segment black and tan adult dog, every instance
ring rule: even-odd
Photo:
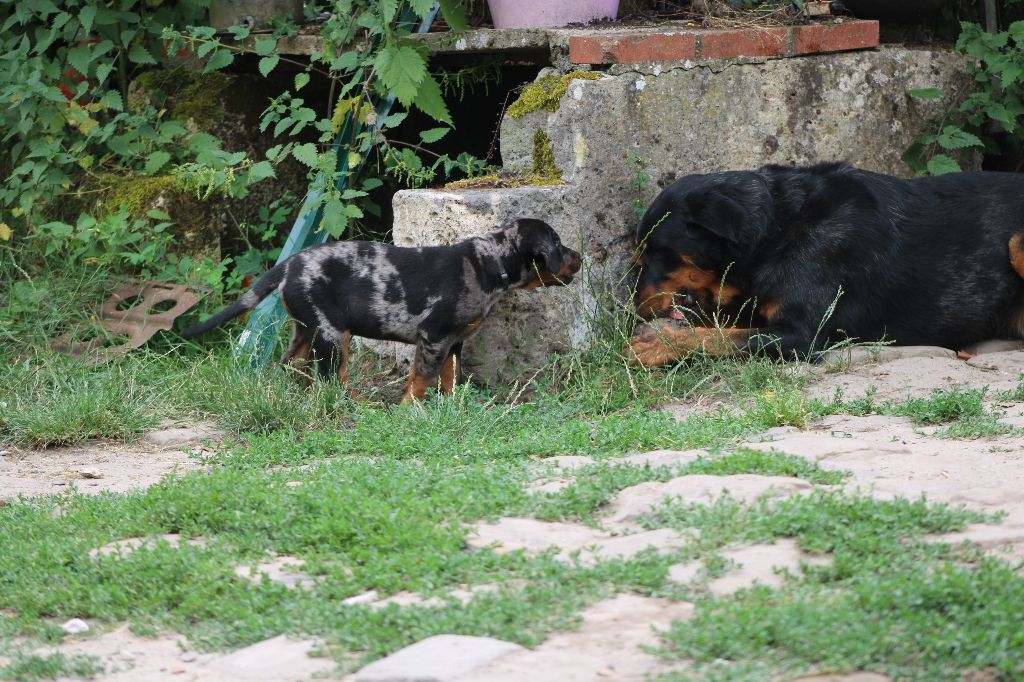
[[[686,324],[663,323],[657,334],[647,327],[633,339],[630,350],[632,362],[659,366],[699,349],[718,355],[761,349],[781,357],[809,357],[829,343],[845,339],[945,346],[954,350],[986,338],[1024,338],[1024,174],[969,172],[906,180],[857,169],[841,163],[807,167],[766,166],[758,170],[684,176],[666,188],[648,208],[637,229],[639,275],[636,299],[637,312],[644,318],[673,317]],[[715,316],[726,328],[712,329],[710,319]]]
[[[491,233],[448,246],[405,248],[375,242],[341,241],[307,248],[267,271],[242,298],[202,323],[181,332],[185,339],[199,335],[252,308],[277,288],[286,309],[295,322],[294,336],[281,362],[302,366],[314,359],[323,379],[336,374],[342,382],[346,381],[351,336],[415,343],[417,349],[402,401],[423,398],[428,387],[437,385],[440,376],[441,390],[450,393],[457,381],[462,343],[473,334],[498,300],[510,289],[568,284],[581,267],[580,254],[562,244],[557,233],[545,222],[533,219],[518,219]]]

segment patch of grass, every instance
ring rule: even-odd
[[[1018,654],[1024,647],[1024,615],[1018,607],[1024,598],[1024,581],[1006,564],[990,559],[970,567],[941,562],[900,566],[881,573],[863,573],[845,582],[840,589],[823,590],[819,585],[802,585],[779,591],[756,588],[726,599],[701,603],[694,621],[676,625],[666,639],[672,655],[702,662],[721,660],[757,661],[778,671],[815,667],[830,672],[875,671],[903,680],[960,680],[964,670],[992,668],[1001,680],[1024,678],[1024,660]]]
[[[61,677],[90,678],[103,670],[95,656],[76,655],[68,656],[60,653],[56,653],[45,656],[20,654],[15,655],[14,660],[4,668],[0,669],[0,678],[20,682],[33,682]]]
[[[0,384],[6,385],[10,391],[0,412],[0,438],[31,446],[72,445],[94,438],[112,438],[125,440],[155,425],[156,421],[148,409],[151,398],[133,373],[115,364],[87,370],[71,359],[49,356],[38,366],[15,364],[0,370]]]
[[[721,547],[792,537],[810,554],[832,554],[832,564],[806,569],[803,578],[790,580],[779,591],[757,586],[718,600],[699,596],[695,619],[675,625],[665,638],[666,656],[696,660],[693,671],[669,679],[732,679],[733,664],[739,680],[749,668],[770,670],[776,675],[816,669],[832,672],[871,670],[908,680],[955,680],[967,668],[995,667],[1009,679],[1016,679],[1024,670],[1012,652],[1022,644],[1024,616],[1013,608],[1024,595],[1024,580],[1004,563],[982,558],[979,552],[923,542],[922,535],[960,530],[968,522],[993,521],[992,517],[945,505],[902,499],[883,501],[819,491],[812,495],[746,505],[725,497],[710,505],[667,504],[649,525],[699,529],[700,554],[713,565],[716,551]]]
[[[823,469],[817,464],[797,456],[776,452],[766,452],[744,448],[740,448],[732,453],[718,456],[701,457],[681,469],[680,474],[697,474],[728,475],[748,473],[775,476],[789,476],[803,479],[815,484],[834,485],[841,483],[849,476],[849,472],[827,470]]]
[[[956,387],[950,390],[935,390],[929,398],[914,398],[902,403],[891,404],[885,409],[888,413],[910,418],[915,424],[930,425],[966,420],[983,416],[985,412],[983,401],[986,389],[965,389]]]

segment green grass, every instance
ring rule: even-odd
[[[42,680],[56,679],[62,677],[91,678],[101,670],[98,660],[91,656],[68,656],[58,653],[45,656],[18,654],[10,664],[0,669],[0,679],[9,679],[21,682],[34,682]]]

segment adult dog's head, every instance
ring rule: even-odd
[[[541,220],[526,218],[519,218],[506,231],[519,254],[522,262],[521,284],[522,288],[563,285],[570,283],[581,268],[582,262],[579,253],[561,243],[559,236],[553,228]]]
[[[772,204],[768,186],[763,174],[746,171],[732,171],[683,177],[670,185],[658,195],[646,211],[637,228],[635,263],[640,267],[635,300],[637,313],[643,318],[670,317],[677,319],[701,318],[712,311],[742,304],[743,295],[733,283],[737,277],[729,268],[740,261],[767,231],[772,217]]]

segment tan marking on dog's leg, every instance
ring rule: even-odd
[[[735,328],[722,329],[701,327],[686,327],[680,328],[665,326],[652,331],[642,334],[633,339],[627,351],[631,365],[641,365],[649,367],[662,366],[682,359],[694,352],[700,351],[713,356],[724,356],[736,354],[752,336],[757,334],[757,329]]]
[[[345,331],[342,335],[342,340],[338,349],[340,353],[338,372],[338,379],[341,384],[347,383],[348,379],[348,365],[350,353],[350,346],[352,335],[350,331]]]
[[[1010,238],[1008,243],[1010,262],[1014,270],[1020,277],[1024,278],[1024,233],[1017,233]]]
[[[458,360],[455,353],[451,352],[446,359],[442,367],[440,375],[440,391],[445,394],[450,395],[454,393],[454,388],[457,382]]]

